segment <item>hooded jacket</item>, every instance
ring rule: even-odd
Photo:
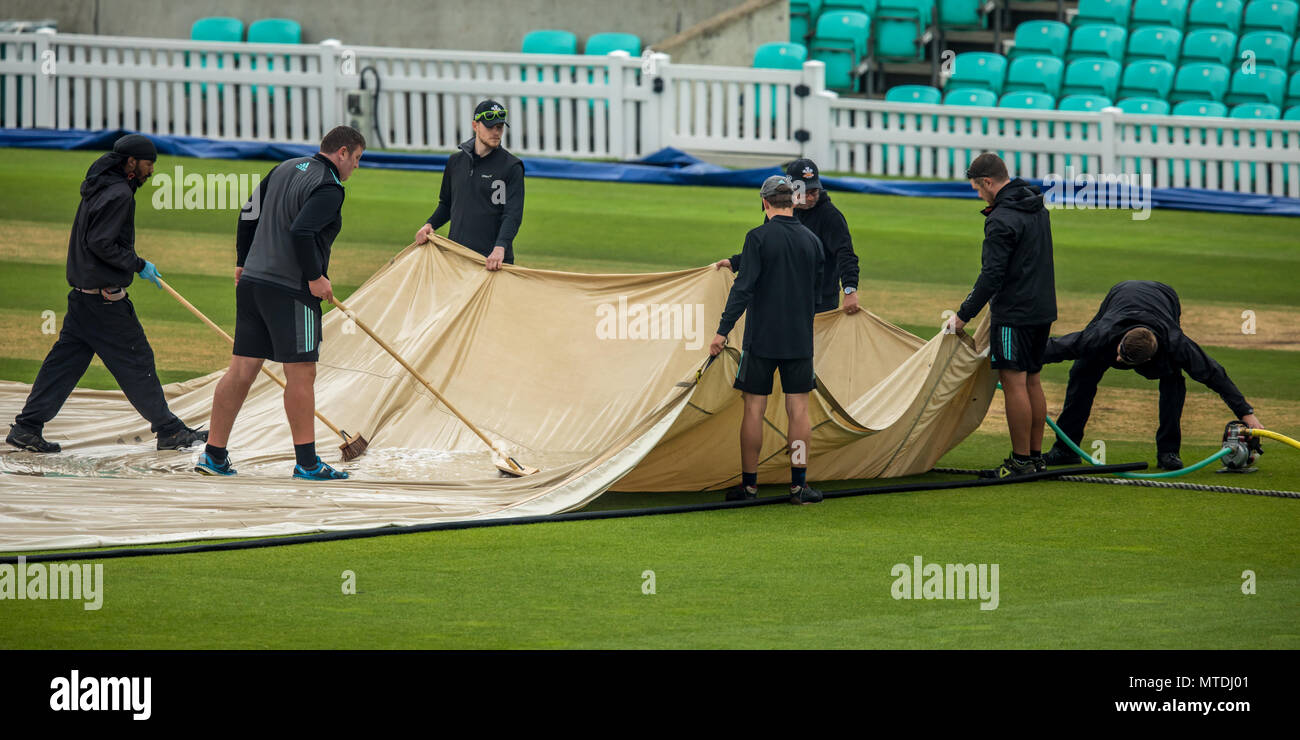
[[[144,269],[145,261],[134,252],[134,235],[135,193],[142,183],[126,176],[123,166],[128,158],[123,155],[111,152],[102,156],[91,165],[80,187],[81,201],[76,214],[69,240],[66,270],[66,279],[71,287],[93,289],[130,286],[135,274]]]
[[[838,308],[841,286],[857,288],[859,281],[859,260],[853,248],[852,239],[843,214],[832,204],[827,192],[822,190],[815,205],[807,209],[794,208],[794,213],[799,222],[815,234],[821,242],[824,250],[824,262],[818,288],[816,311],[822,312]],[[740,271],[742,254],[731,256],[730,261],[733,272]]]
[[[956,314],[962,321],[969,322],[990,301],[992,323],[1002,326],[1031,326],[1049,324],[1057,319],[1050,217],[1039,189],[1016,177],[1000,189],[991,205],[981,211],[986,216],[981,272],[973,288]]]
[[[524,205],[524,164],[500,145],[484,157],[477,156],[472,138],[460,145],[460,150],[449,157],[442,180],[438,206],[427,222],[435,229],[451,221],[449,238],[485,256],[489,255],[497,245],[505,247],[505,263],[514,263],[513,241],[521,225]]]
[[[1111,288],[1096,314],[1083,331],[1048,340],[1043,360],[1044,364],[1085,358],[1118,369],[1132,369],[1147,379],[1159,379],[1186,371],[1191,378],[1217,392],[1228,406],[1239,418],[1254,411],[1221,366],[1180,330],[1181,308],[1179,298],[1172,287],[1159,282],[1131,280],[1119,283]],[[1118,347],[1124,334],[1135,327],[1147,327],[1157,338],[1157,353],[1143,365],[1130,366],[1117,363]]]

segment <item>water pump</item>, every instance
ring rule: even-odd
[[[1250,434],[1250,428],[1243,422],[1236,420],[1227,423],[1223,436],[1222,447],[1230,451],[1220,459],[1224,467],[1217,472],[1251,473],[1257,470],[1254,464],[1262,453],[1262,448],[1259,438]]]

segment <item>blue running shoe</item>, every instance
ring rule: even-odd
[[[300,465],[296,465],[293,473],[293,477],[307,480],[320,481],[339,480],[349,478],[349,474],[344,471],[339,471],[322,462],[317,456],[315,468],[307,469]]]
[[[219,462],[215,461],[208,453],[204,452],[200,457],[194,468],[195,472],[205,475],[228,476],[232,476],[238,473],[231,465],[229,457],[224,460]]]

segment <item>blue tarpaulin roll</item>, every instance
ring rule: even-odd
[[[775,163],[772,167],[736,170],[708,163],[673,148],[665,148],[639,159],[625,162],[594,162],[532,157],[523,158],[528,177],[635,183],[758,188],[766,177],[783,172]],[[1261,215],[1300,216],[1300,199],[1276,196],[1190,188],[1151,188],[1142,191],[1152,208]],[[197,137],[150,134],[160,154],[212,159],[261,159],[278,161],[313,154],[318,149],[315,145],[214,140]],[[942,181],[877,180],[864,178],[821,176],[821,180],[828,190],[883,195],[976,199],[977,195],[966,180]],[[109,130],[0,129],[0,146],[68,150],[109,150],[117,138],[133,131]],[[444,169],[449,154],[410,154],[374,151],[365,153],[364,167],[436,172]],[[1051,180],[1025,179],[1058,195],[1048,200],[1064,206],[1086,207],[1086,202],[1078,200],[1078,183],[1071,177],[1064,181],[1076,186],[1053,189]]]

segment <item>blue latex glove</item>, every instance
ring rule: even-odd
[[[158,281],[161,276],[153,263],[146,261],[145,266],[139,273],[142,278],[148,280],[154,284],[157,288],[161,289],[163,285]]]

